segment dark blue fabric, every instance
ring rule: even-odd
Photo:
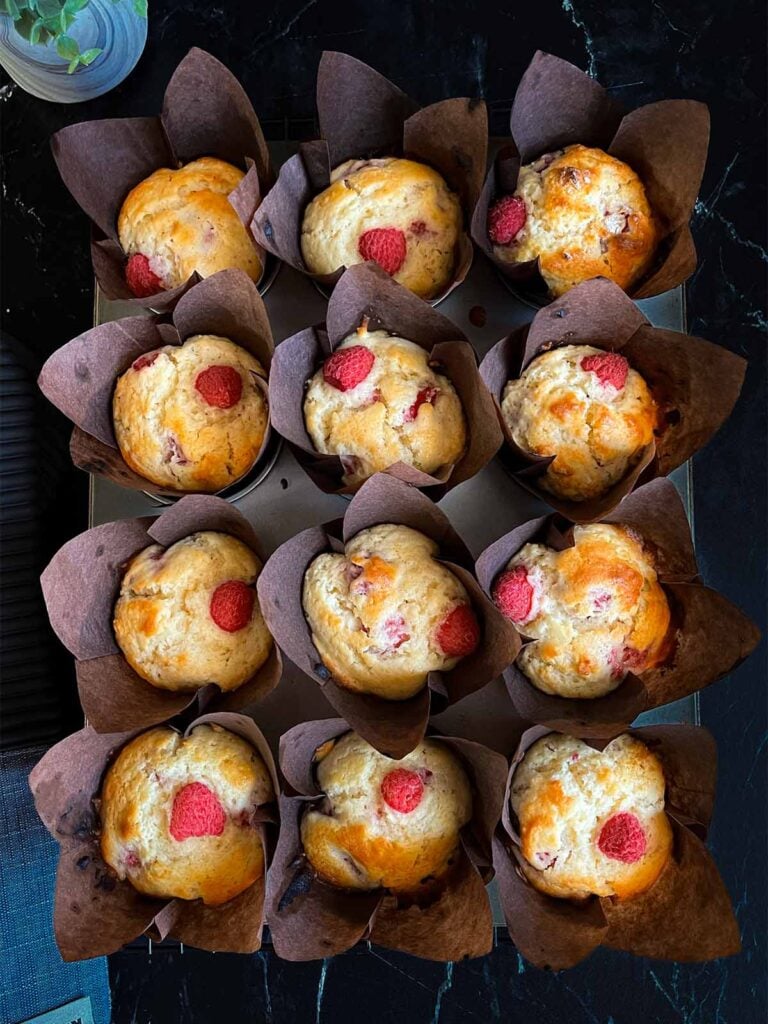
[[[2,952],[2,969],[0,973],[0,1024],[16,1024],[82,996],[90,996],[95,1024],[109,1024],[111,1010],[106,958],[99,958],[79,963],[66,964],[61,959],[53,937],[52,915],[58,847],[37,816],[28,783],[28,774],[46,748],[30,748],[0,753],[0,948]]]

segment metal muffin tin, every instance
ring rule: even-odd
[[[253,525],[268,554],[299,531],[342,516],[348,504],[343,497],[320,492],[296,461],[285,444],[248,484],[230,498]],[[452,490],[439,504],[475,556],[496,539],[530,517],[547,513],[548,508],[517,485],[497,457],[474,477]],[[440,312],[452,320],[469,338],[480,358],[514,326],[530,322],[537,307],[509,288],[483,256],[478,253],[467,279],[440,304]],[[433,718],[434,725],[446,734],[462,735],[508,753],[509,736],[517,720],[500,679]],[[285,659],[285,672],[280,684],[254,711],[254,716],[276,754],[280,734],[301,721],[336,715],[316,684]],[[325,320],[326,301],[311,280],[285,265],[280,267],[264,296],[276,344],[303,328]],[[160,513],[167,502],[144,492],[125,489],[102,477],[90,476],[89,526],[93,526],[117,519]],[[679,287],[660,296],[638,302],[638,306],[654,326],[685,332],[684,288]],[[682,722],[700,724],[697,693],[639,716],[638,723]],[[97,289],[94,311],[95,325],[138,313],[131,303],[106,300]],[[692,498],[690,463],[686,463],[671,475],[691,520]],[[504,925],[493,882],[490,891],[496,926]],[[296,147],[288,143],[272,154],[280,162]]]

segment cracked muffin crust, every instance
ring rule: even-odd
[[[362,890],[386,888],[396,892],[414,892],[446,872],[458,850],[460,829],[472,818],[472,798],[469,781],[459,759],[441,742],[427,738],[402,760],[393,760],[375,750],[353,731],[321,747],[315,755],[318,786],[326,794],[323,804],[308,806],[301,820],[301,837],[306,857],[322,879],[338,887]]]
[[[392,700],[405,700],[425,687],[430,671],[449,671],[478,646],[481,631],[464,586],[449,569],[437,561],[438,545],[431,539],[406,525],[382,524],[362,531],[346,544],[345,554],[326,552],[314,558],[304,576],[302,600],[314,644],[325,667],[340,686]]]
[[[370,476],[391,466],[399,461],[431,474],[455,464],[461,457],[467,445],[467,427],[461,403],[450,380],[430,366],[428,353],[415,343],[380,330],[369,332],[365,322],[356,332],[345,339],[310,380],[304,400],[304,417],[308,433],[316,449],[321,453],[340,455],[345,467],[344,483],[357,488]]]
[[[518,818],[525,875],[535,888],[554,897],[580,899],[592,895],[630,898],[647,890],[658,878],[672,851],[672,830],[665,811],[665,781],[661,763],[645,744],[626,733],[611,741],[602,752],[573,737],[553,733],[541,738],[529,748],[512,779],[511,806]]]
[[[122,456],[131,469],[158,486],[184,491],[215,492],[230,486],[249,472],[260,453],[268,424],[265,373],[259,362],[246,350],[226,338],[210,335],[198,335],[188,338],[181,346],[169,345],[140,356],[117,380],[112,405],[115,436]]]
[[[130,560],[122,581],[113,621],[117,644],[132,668],[145,680],[158,688],[170,690],[192,690],[211,682],[225,691],[233,690],[248,680],[267,661],[273,642],[258,605],[255,583],[262,566],[258,558],[243,542],[227,534],[205,531],[187,536],[166,549],[154,543]]]
[[[527,543],[511,560],[493,584],[493,599],[500,609],[531,642],[523,647],[516,664],[536,688],[546,693],[569,698],[586,699],[603,696],[618,687],[628,672],[638,675],[662,662],[669,652],[671,614],[665,593],[658,581],[652,553],[645,548],[642,539],[625,527],[607,524],[574,527],[574,545],[559,552],[541,544]]]
[[[601,496],[630,471],[653,440],[658,420],[657,405],[643,377],[619,354],[584,345],[567,345],[553,349],[534,358],[519,378],[506,383],[501,402],[502,414],[514,441],[522,450],[537,456],[554,456],[554,460],[536,481],[562,499],[582,501]]]
[[[424,164],[400,158],[386,157],[367,160],[349,160],[332,170],[330,185],[309,203],[304,213],[301,234],[302,255],[309,272],[319,274],[330,274],[342,268],[373,259],[399,283],[423,298],[434,297],[450,283],[455,263],[455,249],[461,233],[463,216],[459,201],[440,174]]]
[[[101,794],[101,855],[122,881],[128,879],[135,889],[150,896],[190,900],[200,898],[208,905],[220,905],[240,894],[262,875],[264,866],[262,839],[254,817],[256,810],[275,799],[269,772],[257,752],[241,737],[216,725],[200,724],[185,738],[169,727],[156,728],[129,741],[106,772]]]
[[[217,158],[203,157],[176,169],[160,168],[130,191],[123,204],[118,219],[119,242],[127,257],[126,282],[137,297],[143,297],[183,285],[194,272],[205,278],[223,269],[236,268],[242,270],[254,281],[258,281],[262,272],[262,263],[253,242],[227,197],[245,177],[241,170]]]
[[[561,296],[579,282],[600,276],[610,279],[626,290],[632,288],[649,268],[658,239],[658,229],[642,181],[630,167],[599,149],[576,144],[545,155],[521,167],[515,193],[498,200],[489,210],[488,229],[495,256],[503,262],[520,263],[538,259],[540,272],[552,296]]]

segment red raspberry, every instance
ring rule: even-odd
[[[209,835],[219,836],[223,833],[226,822],[226,814],[216,794],[203,783],[195,782],[183,787],[176,793],[172,807],[169,830],[175,840],[182,841],[188,838]]]
[[[406,239],[404,234],[401,230],[394,228],[376,228],[363,232],[358,241],[358,251],[363,260],[367,261],[372,260],[378,263],[387,274],[393,275],[401,268],[406,256]]]
[[[137,358],[132,364],[132,368],[137,372],[153,364],[159,356],[160,352],[153,352],[147,353]]]
[[[425,234],[428,229],[425,221],[421,220],[411,222],[409,229],[413,235],[419,237]]]
[[[439,646],[445,655],[452,657],[463,657],[469,655],[477,648],[480,638],[480,628],[472,608],[468,605],[464,604],[455,607],[438,627],[436,639]]]
[[[627,360],[618,353],[608,352],[601,353],[584,357],[579,364],[584,371],[595,373],[601,384],[605,385],[609,384],[617,390],[621,390],[626,382],[629,366]]]
[[[407,632],[406,623],[402,616],[393,616],[386,620],[383,627],[383,631],[389,643],[390,648],[397,649],[410,638],[410,634]]]
[[[527,568],[523,565],[517,565],[500,574],[493,587],[492,596],[495,603],[504,615],[514,622],[526,622],[531,612],[534,590],[528,579]]]
[[[599,849],[606,857],[626,863],[633,863],[641,859],[646,851],[647,841],[645,833],[637,817],[629,812],[622,812],[612,817],[606,821],[601,830],[597,841]]]
[[[491,242],[500,245],[509,245],[525,225],[527,217],[525,202],[521,197],[512,195],[503,197],[495,202],[488,212],[488,232]]]
[[[195,382],[195,388],[208,405],[221,409],[231,408],[239,402],[242,396],[242,379],[240,373],[231,366],[223,365],[213,365],[200,372],[197,376]]]
[[[367,378],[375,362],[375,356],[370,350],[363,346],[352,346],[333,353],[325,362],[323,368],[323,377],[326,383],[340,391],[345,392],[354,388]]]
[[[251,619],[255,601],[255,594],[252,588],[240,581],[230,580],[218,586],[212,596],[209,608],[210,616],[219,628],[230,633],[236,632],[247,626]]]
[[[415,401],[404,414],[403,422],[411,422],[417,418],[420,407],[425,404],[433,405],[440,393],[440,389],[432,386],[428,386],[419,390]]]
[[[609,664],[612,669],[612,678],[621,678],[629,671],[635,669],[642,670],[645,664],[646,658],[646,653],[631,647],[625,646],[624,648],[611,651],[609,658]]]
[[[141,298],[150,296],[164,290],[161,279],[151,270],[148,257],[140,253],[133,255],[128,259],[125,270],[126,283],[135,296]]]
[[[382,781],[380,789],[382,797],[387,805],[401,813],[410,813],[419,805],[423,797],[424,785],[418,773],[402,768],[398,768],[388,773]]]

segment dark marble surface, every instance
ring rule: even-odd
[[[713,121],[710,158],[693,226],[701,262],[688,287],[689,328],[748,357],[750,365],[743,397],[727,426],[694,461],[695,534],[704,577],[764,624],[766,476],[765,466],[766,270],[764,4],[754,0],[736,6],[723,0],[620,0],[609,5],[593,0],[539,0],[531,5],[503,1],[490,10],[472,0],[345,0],[292,0],[264,5],[242,0],[215,5],[151,0],[149,44],[135,72],[113,93],[82,106],[51,106],[29,97],[3,77],[0,90],[4,143],[2,308],[6,327],[38,361],[91,323],[92,297],[86,222],[58,179],[48,149],[48,135],[63,125],[86,118],[156,113],[169,72],[193,43],[207,48],[238,73],[273,138],[312,133],[314,71],[322,48],[343,49],[373,64],[422,102],[465,93],[484,95],[491,105],[492,129],[500,134],[515,86],[533,51],[540,46],[586,67],[630,107],[662,97],[690,96],[710,103]],[[749,1024],[764,1019],[766,1000],[766,644],[729,679],[701,694],[701,719],[715,733],[720,749],[720,782],[711,846],[735,903],[745,948],[739,957],[706,965],[665,964],[600,951],[575,970],[552,975],[526,966],[507,941],[482,960],[443,967],[383,951],[361,949],[328,963],[295,965],[278,961],[269,951],[248,958],[173,950],[130,950],[111,958],[115,1022],[352,1022],[567,1021],[571,1024],[641,1024],[679,1021],[688,1024]],[[85,480],[74,473],[60,484],[56,512],[50,516],[49,547],[85,523]]]

